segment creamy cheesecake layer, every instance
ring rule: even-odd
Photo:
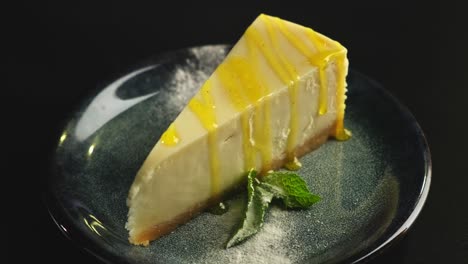
[[[171,232],[178,226],[188,221],[202,210],[210,206],[216,205],[218,203],[223,200],[223,195],[219,196],[212,196],[207,200],[197,203],[183,212],[173,217],[167,221],[161,222],[133,235],[129,241],[134,244],[147,246],[150,241],[158,238]],[[309,152],[317,148],[327,140],[334,132],[335,127],[331,126],[316,134],[310,138],[302,145],[296,147],[295,151],[298,158]],[[282,167],[287,160],[285,156],[282,159],[274,160],[263,168],[265,169],[259,173],[258,176],[262,176],[270,169],[277,169]],[[241,177],[240,182],[246,181],[245,177]],[[227,192],[229,193],[230,189],[228,187]],[[235,188],[234,184],[231,188]]]
[[[127,228],[130,232],[130,241],[135,244],[145,244],[161,235],[170,231],[205,204],[242,181],[246,171],[252,168],[261,171],[280,166],[308,150],[317,146],[330,134],[340,139],[346,137],[343,126],[345,91],[345,77],[347,73],[346,49],[337,43],[305,27],[262,14],[254,22],[230,52],[225,59],[159,140],[140,169],[131,188],[127,202],[130,208]]]

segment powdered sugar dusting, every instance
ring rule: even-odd
[[[214,70],[216,65],[218,65],[224,57],[226,50],[222,49],[218,46],[205,46],[203,47],[192,48],[188,50],[189,54],[185,60],[184,65],[175,69],[172,78],[169,83],[168,89],[172,90],[171,97],[167,98],[169,102],[173,107],[180,108],[185,105],[195,94],[201,86],[207,80]],[[202,64],[198,63],[201,61],[208,62]],[[179,109],[180,112],[183,109]]]
[[[290,232],[293,227],[292,225],[288,225],[288,220],[291,216],[288,212],[277,207],[274,207],[269,210],[266,221],[259,233],[258,233],[242,244],[228,249],[221,255],[215,251],[208,252],[202,261],[205,263],[257,263],[261,264],[278,263],[293,263],[294,254],[291,254],[291,250],[288,246],[291,239]]]
[[[180,106],[189,101],[189,99],[193,96],[195,91],[194,87],[199,87],[209,77],[207,73],[200,70],[196,70],[195,74],[182,68],[177,68],[174,73],[173,78],[170,85],[171,89],[176,90],[173,96],[169,98],[169,103],[175,106]]]

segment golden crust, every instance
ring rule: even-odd
[[[188,211],[175,217],[173,220],[158,224],[138,234],[134,237],[129,238],[130,243],[137,245],[148,246],[150,241],[154,240],[171,232],[178,227],[178,226],[187,222],[203,210],[222,201],[224,196],[211,197],[209,200],[198,204]],[[335,129],[335,125],[332,125],[315,136],[305,141],[303,145],[296,147],[294,151],[295,156],[299,158],[317,148],[325,142],[333,133]],[[280,169],[288,161],[287,159],[288,155],[285,155],[285,158],[275,160],[263,167],[259,175],[263,175],[270,170]]]

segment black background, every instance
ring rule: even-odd
[[[103,82],[123,72],[130,66],[158,52],[202,44],[234,43],[258,14],[264,12],[308,26],[339,41],[349,49],[350,67],[379,81],[413,112],[426,134],[433,157],[433,181],[427,202],[421,214],[406,236],[380,255],[373,259],[371,263],[468,263],[468,209],[467,203],[468,176],[466,172],[467,131],[468,65],[467,19],[463,18],[465,8],[448,4],[428,3],[399,4],[394,2],[372,6],[339,5],[335,2],[319,5],[317,1],[308,1],[306,5],[284,0],[282,4],[243,4],[234,1],[212,4],[171,2],[162,4],[158,1],[142,4],[119,1],[112,1],[89,4],[40,1],[35,3],[21,3],[3,8],[2,23],[3,63],[6,67],[6,84],[1,85],[3,149],[2,160],[2,177],[8,181],[3,185],[5,206],[2,216],[7,237],[7,258],[12,264],[28,258],[41,263],[65,262],[92,263],[98,262],[64,237],[55,226],[41,200],[41,191],[46,184],[48,160],[65,122],[77,105]]]

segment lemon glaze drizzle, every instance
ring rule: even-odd
[[[297,71],[280,50],[277,38],[277,34],[272,27],[273,23],[277,25],[282,35],[301,53],[308,58],[309,62],[319,69],[320,88],[319,93],[319,116],[327,113],[327,79],[325,68],[331,58],[336,59],[337,75],[337,100],[338,104],[337,122],[334,136],[340,140],[346,140],[350,134],[343,126],[344,111],[345,67],[344,63],[346,50],[337,43],[340,49],[328,51],[324,50],[326,43],[319,38],[317,33],[311,29],[305,28],[307,37],[314,45],[316,52],[312,52],[298,37],[288,30],[285,22],[278,18],[261,15],[267,29],[271,44],[275,53],[266,45],[257,29],[251,26],[246,30],[245,39],[249,54],[248,58],[230,56],[217,68],[216,73],[236,110],[241,112],[241,124],[243,132],[243,143],[245,162],[245,169],[249,170],[255,166],[256,156],[255,148],[259,149],[263,160],[263,164],[271,162],[271,106],[267,100],[263,105],[263,110],[259,105],[259,101],[270,92],[265,85],[264,75],[258,74],[259,64],[259,56],[262,55],[283,84],[287,85],[290,97],[290,131],[288,137],[287,154],[290,161],[295,160],[293,149],[298,132],[297,89],[299,78]],[[189,106],[208,132],[208,140],[210,156],[212,184],[212,191],[215,195],[219,190],[220,181],[219,176],[219,158],[215,130],[217,126],[215,114],[215,106],[210,93],[212,85],[210,79],[201,88],[202,99],[191,99]],[[178,138],[175,129],[169,128],[164,135],[175,140],[162,139],[166,145],[177,144]],[[249,111],[245,111],[249,106],[253,106],[254,121],[251,127]],[[250,140],[250,135],[254,135],[255,147]]]
[[[296,71],[292,65],[289,65],[289,62],[285,59],[278,56],[278,51],[276,50],[276,54],[271,51],[271,48],[267,48],[266,45],[257,29],[251,26],[247,30],[245,36],[248,45],[253,49],[253,46],[257,46],[268,63],[284,85],[287,85],[291,100],[291,110],[297,109],[297,105],[295,101],[292,101],[296,98],[295,94],[297,82],[294,75]],[[288,144],[287,146],[288,150],[287,152],[289,156],[288,159],[292,158],[290,154],[294,155],[291,150],[293,145],[293,137],[297,132],[297,124],[297,114],[291,112],[290,119],[290,131],[288,137]],[[264,161],[264,164],[272,162],[270,157],[270,160]],[[271,42],[275,43],[273,38]],[[267,130],[271,129],[270,125]],[[273,32],[270,34],[274,34]]]
[[[167,146],[172,146],[176,145],[179,141],[179,136],[176,130],[174,123],[173,122],[163,134],[161,137],[161,143]]]
[[[296,70],[282,54],[279,49],[275,39],[273,30],[269,30],[269,33],[272,44],[276,54],[272,52],[270,47],[266,47],[266,45],[257,29],[252,26],[247,29],[245,37],[248,46],[250,50],[254,50],[255,45],[280,79],[282,83],[288,86],[288,91],[292,99],[291,106],[292,114],[290,120],[290,132],[288,138],[288,149],[287,153],[292,153],[292,148],[294,141],[289,139],[294,139],[297,132],[297,103],[294,101],[297,97],[297,85],[299,77]],[[269,121],[265,129],[262,130],[268,130],[268,135],[263,135],[264,141],[268,140],[270,145],[268,149],[264,147],[264,152],[269,151],[268,155],[264,154],[263,165],[270,165],[272,160],[271,155],[271,130],[271,122]],[[269,106],[265,109],[267,115],[271,115],[271,107]],[[267,116],[267,120],[271,120],[271,117]],[[257,57],[256,63],[259,64]],[[262,134],[257,137],[261,138]]]
[[[262,105],[263,109],[256,104],[255,106],[255,118],[254,135],[256,144],[256,148],[260,150],[261,155],[263,164],[271,163],[272,159],[272,147],[271,124],[271,103],[269,100],[265,100]],[[260,85],[265,96],[268,96],[271,92],[271,91],[266,84],[267,84],[266,78],[261,74],[255,74],[254,68],[259,72],[260,67],[260,60],[258,50],[252,45],[247,45],[248,53],[248,58],[251,58],[252,70],[252,76],[257,76],[259,85]]]
[[[345,62],[346,56],[345,52],[341,52],[338,56],[342,56],[336,59],[336,64],[338,69],[337,98],[337,116],[336,127],[333,135],[337,140],[342,141],[348,140],[352,135],[350,131],[344,128],[344,117],[346,105],[345,104],[346,96],[345,92],[346,87],[345,74],[346,69]]]
[[[244,137],[243,138],[243,146],[245,166],[246,169],[255,166],[255,158],[248,137],[251,133],[249,123],[249,118],[247,110],[243,112],[241,111],[248,107],[250,99],[256,95],[252,93],[249,97],[243,94],[241,89],[239,89],[239,77],[236,71],[237,69],[242,63],[240,58],[228,57],[218,68],[216,72],[219,79],[222,85],[235,109],[241,113],[241,125]]]
[[[325,72],[325,66],[327,61],[322,58],[322,53],[317,41],[313,42],[315,47],[317,48],[317,52],[315,54],[296,36],[286,29],[286,22],[276,17],[272,19],[274,19],[278,26],[281,32],[295,48],[305,56],[306,56],[312,65],[318,67],[319,71],[320,86],[319,99],[319,114],[322,115],[327,112],[327,80]],[[310,39],[313,41],[314,39]]]
[[[286,22],[276,17],[272,17],[277,23],[281,32],[296,49],[300,51],[303,55],[307,57],[310,63],[319,69],[320,84],[319,101],[319,115],[324,115],[327,111],[328,82],[325,70],[327,65],[330,60],[334,59],[337,69],[338,80],[336,90],[338,107],[337,108],[337,119],[335,131],[333,132],[333,136],[338,140],[346,140],[350,138],[351,132],[345,129],[344,126],[345,93],[345,68],[344,61],[346,58],[346,49],[337,42],[333,41],[338,48],[333,50],[325,51],[326,43],[319,38],[319,34],[309,28],[304,28],[308,39],[313,43],[316,50],[315,54],[309,49],[305,45],[299,38],[287,30],[286,26]]]
[[[233,56],[227,64],[231,66],[233,71],[236,75],[238,81],[236,89],[241,90],[248,101],[248,104],[243,106],[243,108],[238,110],[241,111],[241,122],[243,130],[243,135],[244,157],[246,157],[246,161],[244,167],[246,171],[248,171],[256,166],[256,159],[257,157],[255,148],[259,149],[263,159],[266,151],[263,142],[263,138],[261,134],[263,123],[261,118],[262,110],[258,103],[261,98],[266,94],[266,89],[256,77],[255,71],[250,63],[244,58]],[[253,111],[245,111],[250,105],[253,109]],[[250,115],[251,112],[253,116]]]
[[[285,56],[279,46],[279,42],[278,37],[272,26],[271,18],[263,15],[261,17],[265,23],[268,33],[270,41],[272,42],[273,48],[280,59],[282,65],[288,73],[292,82],[292,83],[288,88],[290,103],[290,111],[289,132],[287,140],[287,151],[286,149],[287,156],[286,158],[288,162],[285,166],[292,168],[300,168],[300,163],[295,162],[295,155],[294,150],[296,143],[297,139],[298,127],[298,106],[297,102],[298,98],[298,86],[300,77],[296,69],[289,61]]]
[[[208,132],[208,143],[210,164],[211,184],[211,192],[213,196],[219,194],[220,188],[219,165],[219,159],[218,150],[216,142],[217,137],[216,132],[217,125],[215,113],[215,104],[212,97],[211,92],[212,86],[212,82],[209,78],[204,84],[200,90],[201,98],[194,98],[190,101],[188,105],[189,107],[199,119],[203,126]]]

